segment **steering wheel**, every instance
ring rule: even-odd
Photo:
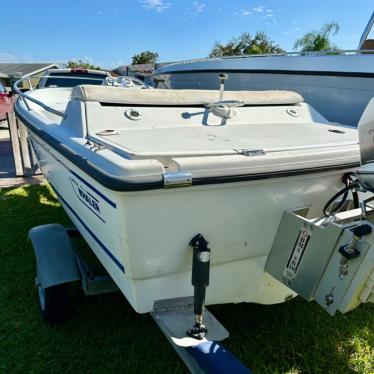
[[[126,76],[121,76],[116,78],[114,77],[107,77],[103,83],[104,85],[116,87],[130,88],[145,89],[149,89],[151,88],[138,78]]]

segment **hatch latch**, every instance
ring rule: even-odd
[[[164,187],[167,188],[171,188],[182,187],[191,186],[192,184],[192,176],[191,172],[183,172],[177,171],[179,172],[166,172],[163,174],[164,182]]]
[[[238,152],[238,154],[243,155],[248,157],[253,156],[261,156],[266,154],[264,150],[262,149],[240,149],[238,150],[234,150]]]

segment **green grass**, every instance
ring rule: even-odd
[[[41,323],[34,286],[34,258],[31,246],[27,239],[28,230],[34,226],[54,222],[69,225],[69,220],[48,187],[44,185],[9,189],[0,191],[0,373],[180,373],[186,370],[149,315],[137,315],[120,294],[84,298],[76,287],[72,295],[75,310],[69,322],[64,327],[52,328]],[[332,318],[314,303],[308,303],[298,298],[285,304],[270,306],[246,304],[214,306],[209,308],[228,329],[231,337],[225,342],[226,346],[256,373],[374,373],[374,305],[365,305],[346,315],[339,314]]]

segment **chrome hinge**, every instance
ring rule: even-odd
[[[246,156],[259,156],[264,155],[266,154],[264,150],[260,149],[241,149],[239,150],[235,150],[240,154]]]
[[[167,188],[181,187],[190,186],[192,185],[192,174],[189,172],[167,172],[163,174],[164,182],[164,187]]]

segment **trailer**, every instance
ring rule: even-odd
[[[371,204],[374,197],[358,199],[358,192],[369,192],[356,180],[336,195],[326,204],[325,217],[307,218],[308,207],[293,209],[285,211],[280,223],[264,270],[308,301],[314,300],[331,316],[338,312],[345,313],[351,311],[362,303],[374,302],[374,208]],[[209,282],[210,257],[208,243],[200,233],[189,242],[192,249],[192,270],[191,279],[194,290],[194,296],[155,301],[151,316],[191,373],[251,373],[251,371],[220,343],[229,336],[228,330],[205,308],[205,295]],[[73,239],[81,234],[74,228],[66,228],[59,224],[49,224],[31,229],[29,233],[36,259],[36,285],[42,318],[47,324],[60,324],[65,323],[69,315],[68,285],[72,282],[80,282],[83,293],[87,296],[120,291],[108,274],[95,274],[88,264],[85,258],[74,244]],[[348,191],[352,192],[353,200],[347,199]]]
[[[48,224],[32,228],[29,233],[29,239],[31,240],[36,260],[36,275],[35,282],[41,314],[43,321],[51,325],[61,325],[67,321],[70,313],[69,286],[71,282],[80,282],[81,289],[86,296],[118,292],[118,287],[108,274],[96,274],[87,262],[85,257],[74,242],[74,238],[80,237],[79,231],[74,228],[66,228],[59,224]],[[197,283],[204,280],[204,284],[195,295],[199,303],[199,311],[193,310],[197,306],[193,297],[187,297],[156,301],[151,316],[191,373],[227,373],[231,372],[247,374],[252,372],[229,351],[220,342],[229,336],[228,332],[222,325],[208,310],[204,304],[207,279],[209,268],[209,261],[201,262],[205,267],[205,279],[197,279]],[[202,249],[208,249],[197,246],[195,250],[195,262]],[[194,313],[198,322],[193,325]],[[200,277],[200,273],[195,264],[195,270]],[[201,323],[204,316],[204,324]]]

